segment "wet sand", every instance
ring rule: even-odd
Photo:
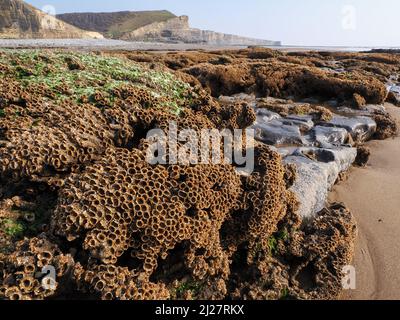
[[[358,223],[359,235],[357,243],[354,265],[357,273],[357,290],[346,292],[345,298],[356,300],[372,299],[377,300],[387,300],[400,299],[400,137],[383,141],[373,141],[369,143],[372,152],[371,159],[367,168],[353,168],[350,173],[349,180],[336,186],[330,196],[330,200],[344,202],[354,214]],[[387,105],[388,110],[400,123],[400,108]]]

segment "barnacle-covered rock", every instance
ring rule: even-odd
[[[248,271],[245,276],[237,269],[232,281],[234,288],[230,296],[235,299],[253,299],[257,300],[274,299],[338,299],[342,290],[342,283],[345,267],[351,264],[354,251],[354,243],[357,232],[355,220],[349,211],[341,204],[332,204],[331,206],[321,211],[318,217],[312,223],[301,228],[299,217],[291,210],[286,218],[280,224],[282,230],[269,239],[270,249],[267,253],[260,249],[256,263]]]
[[[398,125],[396,121],[386,112],[379,111],[375,111],[374,115],[373,116],[374,119],[377,124],[377,130],[374,136],[376,139],[383,140],[396,136],[398,132]]]
[[[116,267],[112,265],[99,265],[85,271],[80,264],[76,264],[74,271],[74,281],[76,281],[77,287],[81,292],[93,295],[96,298],[100,298],[104,300],[164,300],[169,299],[170,295],[164,284],[155,284],[141,279],[140,275],[135,274],[126,268]]]
[[[298,235],[303,238],[301,242],[294,242],[294,244],[290,249],[291,253],[303,261],[294,270],[291,279],[299,295],[309,299],[331,299],[339,296],[342,290],[342,280],[344,276],[344,267],[351,264],[354,252],[354,245],[357,234],[357,229],[355,219],[346,207],[342,204],[336,203],[325,209],[320,212],[318,217]],[[307,274],[312,283],[307,289],[305,285],[301,282]],[[310,273],[310,269],[315,271]]]
[[[297,212],[300,204],[290,190],[297,178],[295,166],[284,164],[280,155],[270,147],[256,142],[254,148],[254,171],[243,173],[236,163],[197,163],[192,156],[209,155],[210,151],[198,150],[186,157],[187,163],[173,163],[166,147],[165,163],[150,164],[147,157],[153,141],[146,136],[150,130],[159,129],[168,135],[173,122],[177,130],[192,129],[191,134],[198,134],[204,129],[246,129],[256,121],[256,112],[245,102],[220,103],[201,87],[200,82],[215,94],[245,91],[282,96],[308,94],[320,86],[326,97],[344,91],[343,100],[357,92],[369,101],[381,100],[381,89],[363,73],[350,80],[344,76],[332,77],[328,71],[316,71],[317,56],[307,62],[307,67],[300,67],[300,57],[290,57],[266,49],[225,53],[223,57],[209,53],[199,55],[188,53],[166,55],[165,65],[173,69],[183,69],[174,75],[159,63],[147,68],[145,61],[160,62],[156,55],[114,57],[109,55],[27,50],[0,51],[0,218],[19,220],[19,212],[45,213],[43,227],[34,231],[28,223],[31,239],[6,239],[15,244],[0,256],[0,299],[35,299],[77,297],[104,299],[217,299],[234,298],[257,299],[290,297],[297,298],[329,297],[338,293],[339,269],[350,257],[353,240],[353,223],[348,212],[339,206],[326,211],[306,228]],[[312,123],[331,121],[331,112],[324,107],[301,104],[291,107],[278,103],[272,106],[277,113],[308,117]],[[311,264],[315,270],[316,284],[309,291],[297,278]],[[55,284],[48,289],[43,284],[42,267],[52,266],[56,272]],[[304,81],[309,81],[314,85],[304,93]],[[326,268],[325,262],[334,264],[334,271]],[[199,147],[199,141],[190,143],[190,147]],[[269,59],[279,59],[278,64],[270,63]]]
[[[63,254],[60,249],[43,235],[36,238],[22,240],[16,244],[15,250],[12,254],[0,257],[0,299],[20,300],[43,299],[56,296],[67,292],[69,288],[68,284],[74,263],[72,256]]]

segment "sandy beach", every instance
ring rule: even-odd
[[[346,297],[353,300],[371,299],[376,300],[389,300],[400,299],[399,287],[400,283],[400,264],[396,263],[400,260],[399,240],[400,236],[400,199],[399,194],[400,172],[400,137],[383,141],[373,141],[369,143],[372,153],[368,168],[356,168],[352,169],[348,180],[335,187],[331,195],[331,200],[344,202],[356,217],[359,231],[354,264],[357,272],[357,289],[346,293]],[[387,104],[387,110],[400,122],[400,109]]]

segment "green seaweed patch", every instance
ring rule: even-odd
[[[0,230],[5,234],[10,237],[16,239],[16,238],[20,238],[24,235],[25,228],[23,223],[18,221],[19,220],[7,219],[1,219],[0,222]]]
[[[278,300],[288,300],[289,298],[289,289],[286,287],[281,290],[280,299]]]
[[[190,281],[183,282],[177,287],[175,291],[175,295],[178,297],[182,297],[186,292],[190,292],[192,294],[192,298],[194,299],[198,296],[201,291],[202,287],[202,284],[198,282],[192,280],[188,280]]]
[[[23,228],[23,236],[31,237],[35,236],[42,231],[44,225],[49,224],[51,215],[51,208],[55,207],[56,201],[54,200],[49,200],[44,204],[38,206],[33,210],[19,210],[13,209],[13,212],[19,217],[18,222]]]
[[[0,62],[10,66],[10,71],[0,74],[0,78],[10,76],[25,88],[44,87],[53,94],[43,94],[54,101],[72,100],[78,104],[88,99],[91,103],[96,92],[109,93],[106,102],[112,105],[114,101],[113,90],[127,85],[146,89],[149,93],[169,101],[160,106],[178,115],[182,108],[189,105],[191,99],[191,90],[190,85],[176,78],[174,74],[167,71],[154,70],[125,58],[108,56],[90,53],[30,50],[0,50]],[[71,60],[76,67],[71,68]]]
[[[285,227],[284,229],[278,232],[277,234],[277,238],[278,240],[287,241],[289,238],[289,233],[287,229]]]
[[[275,236],[271,236],[268,240],[268,247],[271,254],[274,255],[277,253],[278,247],[278,240]]]
[[[268,239],[268,245],[269,253],[272,255],[276,255],[278,252],[278,246],[281,241],[285,242],[289,240],[289,234],[286,228],[283,229],[277,232]]]

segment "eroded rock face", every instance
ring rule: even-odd
[[[271,120],[276,120],[281,119],[281,116],[279,114],[266,109],[262,109],[258,108],[259,109],[256,109],[257,118],[256,122],[262,123],[263,122],[267,123],[273,121]]]
[[[287,125],[298,126],[301,132],[307,132],[313,128],[314,127],[313,116],[309,115],[290,115],[281,120],[283,125]]]
[[[115,39],[119,39],[129,41],[139,41],[165,43],[182,43],[195,44],[218,45],[222,46],[239,45],[245,46],[252,45],[259,45],[278,46],[281,42],[249,38],[206,30],[191,28],[189,24],[189,16],[183,16],[178,17],[167,11],[147,11],[139,12],[121,11],[123,12],[105,13],[70,13],[57,15],[57,18],[83,29],[99,32],[108,37]]]
[[[254,99],[250,104],[254,105],[257,116],[257,120],[252,127],[255,131],[257,140],[275,146],[284,159],[285,163],[293,165],[297,170],[296,181],[291,189],[296,195],[300,203],[299,213],[302,218],[312,219],[321,210],[325,207],[329,192],[342,173],[348,170],[355,161],[358,149],[349,147],[355,142],[360,143],[369,139],[375,134],[377,126],[373,118],[374,113],[368,113],[369,117],[356,115],[346,117],[335,115],[324,118],[323,114],[330,115],[324,108],[303,103],[294,103],[287,100],[267,98],[269,99]]]
[[[89,38],[100,39],[104,37],[100,33],[85,31],[59,20],[53,16],[47,14],[20,0],[2,0],[0,4],[0,38],[48,38],[52,39],[73,38]]]
[[[189,16],[181,16],[179,17],[173,18],[160,22],[155,22],[132,31],[123,35],[121,39],[131,41],[145,41],[168,42],[172,42],[195,43],[213,45],[280,45],[280,42],[243,37],[205,30],[196,29],[189,26]]]
[[[101,33],[107,38],[120,39],[123,35],[143,26],[157,22],[162,22],[177,17],[169,11],[142,11],[138,12],[128,11],[122,11],[118,12],[88,12],[82,13],[78,12],[72,13],[59,14],[55,17],[69,24],[84,30],[88,30]]]

